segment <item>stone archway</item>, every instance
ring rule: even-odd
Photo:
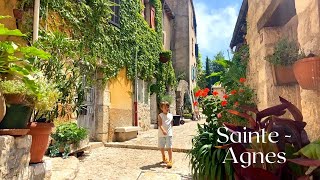
[[[184,80],[180,80],[178,86],[178,87],[176,91],[176,114],[181,115],[183,115],[183,112],[181,112],[181,108],[183,107],[184,103],[184,98],[185,94],[189,94],[188,91],[188,82]]]

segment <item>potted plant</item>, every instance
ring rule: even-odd
[[[320,89],[320,73],[319,69],[320,65],[320,57],[317,56],[311,53],[305,58],[301,59],[294,63],[293,67],[294,73],[295,76],[301,88],[309,90],[316,90]]]
[[[1,82],[4,94],[6,94],[7,104],[17,104],[17,102],[12,102],[12,97],[21,97],[20,101],[25,103],[28,101],[35,98],[36,94],[36,88],[35,83],[32,76],[29,76],[34,73],[35,68],[29,63],[37,57],[42,60],[43,59],[47,59],[51,56],[49,54],[41,50],[31,46],[32,47],[26,46],[28,47],[19,46],[11,41],[0,41],[0,77],[7,82]],[[0,23],[0,36],[13,36],[17,37],[26,36],[18,30],[10,30]],[[0,16],[0,19],[9,18],[9,16]],[[18,128],[25,128],[23,122]],[[32,102],[27,102],[28,106],[30,107],[32,106]],[[0,111],[5,112],[3,107]],[[13,81],[6,81],[8,80],[15,80]],[[2,115],[0,113],[0,118]],[[28,117],[25,118],[28,119]]]
[[[49,81],[43,77],[39,77],[36,81],[38,88],[38,95],[37,100],[35,104],[35,108],[33,121],[28,126],[30,130],[28,134],[32,136],[32,143],[30,151],[30,163],[35,163],[42,162],[43,157],[48,147],[49,143],[49,136],[51,133],[54,126],[53,122],[54,114],[53,110],[57,105],[58,100],[60,96],[60,93],[57,89],[55,84]]]
[[[160,54],[160,60],[162,63],[166,63],[167,62],[170,60],[171,60],[172,56],[172,52],[170,51],[162,51]]]
[[[0,81],[0,90],[4,96],[6,103],[7,107],[6,109],[6,113],[3,120],[0,124],[0,129],[26,129],[29,121],[30,120],[35,103],[36,98],[36,94],[28,88],[27,87],[22,81],[18,80],[6,80],[4,81]]]
[[[274,48],[274,51],[272,55],[268,55],[265,59],[272,64],[273,64],[273,77],[275,85],[286,85],[295,84],[297,81],[294,75],[292,66],[296,60],[297,61],[300,57],[299,50],[299,48],[295,41],[291,41],[285,38],[283,38],[278,41]]]
[[[56,131],[50,136],[54,139],[53,140],[50,147],[49,148],[50,152],[50,156],[53,157],[57,156],[60,153],[62,153],[62,157],[65,158],[71,153],[75,152],[76,151],[80,148],[81,148],[85,147],[88,143],[88,139],[86,139],[88,134],[86,129],[78,126],[76,123],[65,123],[58,126],[57,125]]]

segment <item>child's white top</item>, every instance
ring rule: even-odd
[[[171,113],[163,114],[165,113],[160,113],[159,116],[161,117],[162,121],[162,126],[167,133],[167,135],[164,135],[160,128],[159,126],[158,128],[158,136],[160,137],[173,136],[172,123],[173,119],[173,115]]]

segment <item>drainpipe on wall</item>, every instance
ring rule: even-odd
[[[35,0],[34,3],[34,13],[33,28],[33,42],[34,42],[38,39],[39,23],[39,18],[40,4],[40,0]]]
[[[138,72],[137,65],[137,60],[138,46],[136,47],[135,62],[135,86],[134,101],[134,121],[133,125],[136,126],[138,126],[138,102],[137,104],[138,100],[138,83],[137,70]]]

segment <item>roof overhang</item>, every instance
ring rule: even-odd
[[[175,17],[175,16],[169,5],[166,1],[167,0],[163,0],[163,8],[165,12],[169,17],[169,18],[174,19]]]
[[[231,49],[235,46],[244,41],[244,37],[243,37],[246,32],[246,21],[248,9],[248,0],[243,0],[239,13],[238,17],[233,34],[232,39],[230,43],[230,47]]]
[[[265,27],[277,27],[285,25],[286,23],[290,21],[290,19],[296,15],[295,2],[295,0],[272,0],[270,4],[267,8],[266,10],[259,20],[257,24],[258,31]]]

